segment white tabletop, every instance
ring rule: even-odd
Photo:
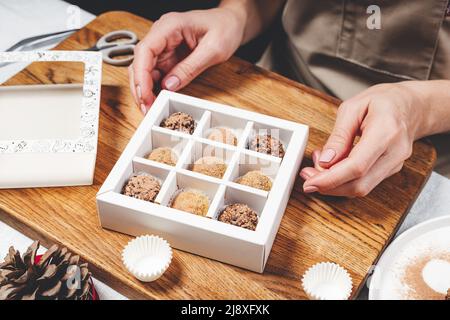
[[[2,32],[0,39],[0,51],[5,50],[22,39],[32,36],[81,27],[93,20],[95,16],[89,13],[60,0],[0,0],[0,30],[8,30],[8,32]],[[398,234],[418,223],[439,216],[450,215],[450,180],[434,172],[422,191],[418,199],[413,206],[401,227]],[[9,246],[13,246],[22,251],[33,241],[0,221],[0,257],[6,254]],[[94,280],[101,299],[126,299],[126,298],[99,281]],[[0,69],[0,84],[27,66],[22,64],[13,64]],[[365,298],[368,290],[363,290],[360,298]]]

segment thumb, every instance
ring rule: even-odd
[[[194,50],[191,54],[172,68],[163,79],[162,84],[162,88],[172,91],[176,91],[186,86],[196,77],[205,70],[211,66],[222,62],[226,59],[219,47],[215,44],[210,44],[207,39],[203,39]]]
[[[320,166],[324,168],[328,168],[344,158],[349,154],[352,148],[355,137],[359,131],[362,122],[365,116],[367,108],[367,104],[366,99],[352,99],[342,103],[339,107],[335,124],[333,129],[329,137],[320,154],[319,161]]]

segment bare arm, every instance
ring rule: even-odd
[[[134,62],[129,68],[130,88],[137,104],[144,114],[148,111],[155,98],[154,90],[156,82],[160,84],[163,89],[178,91],[189,83],[202,72],[213,65],[226,61],[238,48],[242,44],[254,38],[270,24],[283,4],[285,0],[223,0],[218,8],[206,10],[196,10],[182,13],[172,12],[164,15],[157,21],[153,25],[149,32],[136,47]]]
[[[226,8],[234,11],[245,23],[245,28],[241,44],[244,44],[257,36],[267,28],[273,21],[280,10],[285,4],[286,0],[222,0],[219,7]]]

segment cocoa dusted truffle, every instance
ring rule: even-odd
[[[200,191],[191,189],[189,190],[184,190],[179,192],[172,201],[171,206],[172,208],[188,212],[193,214],[202,216],[206,216],[209,208],[209,200],[207,196]]]
[[[270,178],[263,174],[259,171],[249,171],[244,175],[236,179],[237,183],[255,188],[267,191],[271,191],[270,190],[272,186],[272,182]]]
[[[162,163],[173,166],[175,166],[178,159],[177,155],[176,154],[171,148],[165,147],[161,147],[155,149],[151,151],[147,158],[150,160]]]
[[[186,133],[191,134],[194,132],[195,128],[195,122],[192,116],[186,113],[182,112],[176,112],[174,113],[173,113],[167,118],[162,121],[160,125],[161,127],[182,132]]]
[[[149,175],[143,174],[139,174],[131,177],[125,185],[122,190],[122,194],[139,199],[151,202],[153,203],[161,188],[160,182],[154,177]]]
[[[206,156],[208,157],[203,157],[199,159],[194,163],[192,167],[192,171],[204,174],[210,176],[218,178],[222,178],[227,168],[227,166],[224,162],[224,161],[216,157]]]
[[[269,154],[280,158],[284,157],[285,153],[283,144],[277,139],[268,134],[263,134],[261,135],[257,135],[250,141],[249,145],[249,149],[262,153]]]
[[[226,144],[228,144],[236,146],[237,144],[237,138],[235,134],[234,134],[232,130],[224,127],[218,127],[211,129],[211,130],[207,138],[211,140]]]
[[[235,203],[227,206],[220,214],[218,220],[222,222],[230,224],[251,230],[255,230],[258,222],[258,218],[257,213],[246,204],[239,203]]]

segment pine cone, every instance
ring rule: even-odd
[[[22,256],[14,247],[10,247],[9,252],[5,258],[4,262],[0,264],[0,300],[37,300],[41,299],[56,300],[92,300],[91,274],[88,270],[87,263],[79,264],[79,256],[71,254],[66,248],[60,249],[57,245],[53,245],[41,258],[39,262],[35,262],[37,250],[39,249],[39,241],[35,241]]]

